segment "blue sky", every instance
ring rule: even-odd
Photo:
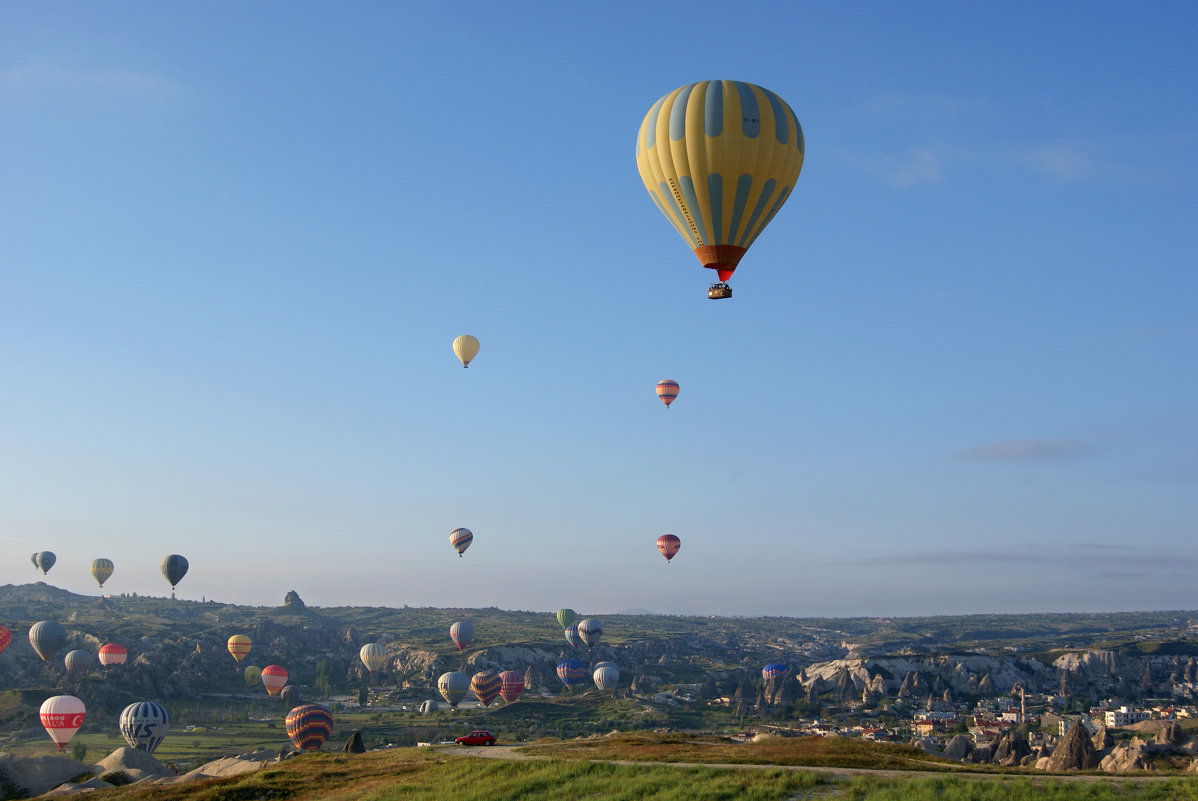
[[[1198,214],[1198,104],[1191,49],[1198,10],[1190,3],[762,3],[752,17],[725,3],[638,4],[24,3],[0,1],[0,584],[35,580],[29,552],[56,551],[50,583],[89,593],[91,558],[113,558],[112,592],[164,593],[160,557],[183,552],[193,565],[179,596],[275,605],[292,588],[311,604],[421,605],[728,614],[832,615],[1191,608],[1198,569]],[[804,126],[808,154],[794,194],[736,271],[732,301],[707,301],[705,272],[645,193],[634,164],[634,134],[653,100],[682,84],[716,77],[759,82],[789,101]],[[464,372],[449,347],[460,332],[479,336],[482,353]],[[681,397],[666,411],[652,391],[662,377],[680,381]],[[681,554],[668,566],[653,545],[666,532],[682,537]],[[477,535],[463,560],[447,544],[458,525]]]

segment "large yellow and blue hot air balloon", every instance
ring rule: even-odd
[[[657,206],[688,243],[704,267],[716,270],[721,283],[708,292],[711,298],[729,297],[732,291],[725,284],[746,251],[788,198],[801,171],[805,150],[803,132],[795,114],[778,95],[759,86],[740,81],[702,81],[680,87],[654,103],[642,123],[636,140],[637,169]]]

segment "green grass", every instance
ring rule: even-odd
[[[880,779],[871,777],[855,779],[836,794],[828,797],[848,801],[1193,801],[1198,798],[1198,781],[1177,779],[1145,782],[1110,779],[1069,781],[1016,778],[997,780],[938,777],[902,779]]]

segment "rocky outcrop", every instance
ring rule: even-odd
[[[1145,758],[1149,752],[1148,745],[1138,737],[1133,737],[1130,741],[1114,747],[1110,753],[1101,760],[1099,767],[1103,772],[1120,773],[1135,770],[1143,770],[1148,768]]]
[[[1114,741],[1112,736],[1107,729],[1104,723],[1100,723],[1092,738],[1092,743],[1096,751],[1104,751],[1114,746]]]
[[[1010,767],[1022,764],[1023,759],[1031,754],[1032,750],[1025,737],[1012,728],[1004,733],[995,743],[991,752],[991,760],[994,764]]]
[[[973,750],[973,742],[967,735],[961,734],[957,734],[947,743],[942,752],[944,756],[956,760],[963,761]]]
[[[1171,721],[1157,732],[1153,741],[1155,744],[1165,746],[1170,748],[1179,746],[1188,741],[1189,738],[1187,734],[1177,722]]]
[[[102,772],[98,766],[90,766],[63,756],[38,756],[20,757],[7,753],[0,755],[0,792],[4,793],[3,798],[19,798],[40,795],[75,777],[89,773],[94,775]]]
[[[355,729],[347,740],[342,750],[345,753],[366,753],[366,748],[362,736],[361,731]]]
[[[1060,772],[1072,770],[1091,770],[1098,767],[1100,761],[1092,743],[1089,733],[1084,724],[1079,721],[1072,726],[1054,749],[1046,764],[1046,770]]]
[[[305,604],[295,590],[291,590],[286,593],[283,604],[284,606],[294,608],[305,608]]]

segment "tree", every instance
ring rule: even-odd
[[[321,697],[328,698],[331,694],[331,676],[332,672],[331,667],[328,662],[322,660],[317,662],[316,667],[316,677],[314,683],[315,688]]]
[[[71,758],[78,762],[83,762],[86,755],[87,749],[83,742],[75,740],[71,743],[70,750]]]
[[[364,685],[359,688],[358,697],[359,706],[365,706],[368,700],[368,687]]]

